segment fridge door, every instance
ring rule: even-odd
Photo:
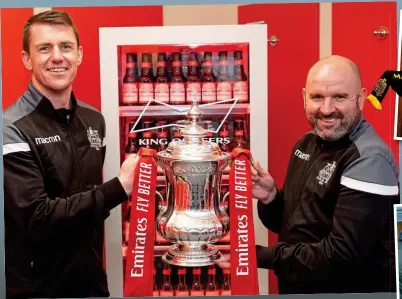
[[[217,54],[221,45],[227,45],[229,52],[233,53],[234,46],[245,45],[247,56],[245,69],[248,77],[249,103],[238,103],[231,112],[232,116],[228,119],[232,121],[241,116],[246,125],[245,130],[252,154],[260,163],[262,167],[268,168],[268,119],[267,28],[267,24],[251,24],[249,25],[188,26],[136,27],[121,27],[103,28],[99,30],[101,90],[101,111],[105,117],[107,132],[107,148],[104,166],[104,181],[109,180],[116,176],[124,159],[124,150],[128,131],[127,126],[129,120],[137,120],[141,116],[136,129],[140,129],[146,119],[152,121],[166,119],[172,123],[175,117],[179,119],[184,119],[186,115],[179,115],[174,110],[162,105],[150,105],[143,114],[145,104],[135,103],[132,94],[128,98],[135,105],[123,100],[123,81],[127,65],[127,52],[138,51],[138,71],[141,71],[141,52],[151,52],[154,62],[159,51],[173,51],[187,49],[203,52],[208,51],[208,47],[213,50],[215,62],[219,65]],[[124,277],[123,260],[124,234],[122,230],[124,223],[122,216],[122,204],[112,210],[105,224],[105,255],[110,295],[114,297],[123,297]],[[215,130],[231,107],[232,103],[227,103],[205,107],[204,118],[210,118],[214,120]],[[256,207],[256,201],[253,201],[255,238],[257,244],[268,246],[268,233],[266,229],[258,218]],[[258,269],[260,294],[268,294],[268,271]],[[176,108],[185,108],[188,103],[171,103]],[[187,65],[184,71],[188,71]]]

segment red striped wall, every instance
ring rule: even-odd
[[[78,74],[74,84],[74,90],[78,98],[100,110],[101,106],[100,91],[100,77],[99,54],[99,35],[98,31],[100,27],[142,26],[163,26],[163,11],[162,6],[133,6],[131,7],[55,7],[52,9],[59,9],[68,13],[73,19],[79,32],[82,43],[84,55],[82,64],[79,68]]]
[[[333,45],[332,50],[333,54],[343,55],[353,60],[359,67],[362,74],[363,86],[368,88],[369,93],[385,70],[397,70],[397,11],[395,2],[369,3],[333,3],[333,32]],[[386,97],[383,101],[383,110],[381,111],[375,109],[369,101],[366,102],[363,112],[365,116],[373,126],[376,131],[391,148],[399,163],[399,142],[393,140],[394,132],[395,94],[390,88]],[[378,30],[381,25],[387,27],[389,34],[386,39],[381,40],[373,34],[374,30]]]
[[[268,164],[269,171],[279,188],[284,182],[288,160],[295,142],[303,136],[305,132],[311,129],[305,118],[302,95],[306,75],[310,66],[319,59],[319,4],[263,4],[259,5],[251,5],[239,6],[239,24],[258,21],[264,21],[268,26],[268,37],[274,35],[278,37],[279,41],[276,47],[268,45]],[[269,270],[269,294],[278,294],[277,279],[273,272]],[[269,232],[268,237],[269,246],[276,244],[277,238],[276,234]]]
[[[12,103],[25,91],[30,79],[30,73],[24,66],[21,58],[23,27],[27,19],[33,15],[33,8],[13,9],[3,8],[1,11],[1,32],[2,54],[2,106],[4,110],[6,108]]]
[[[269,170],[279,187],[283,184],[290,152],[296,141],[310,128],[305,119],[301,91],[309,67],[319,59],[319,3],[295,4],[266,4],[242,5],[238,7],[238,24],[259,21],[265,21],[268,25],[268,36],[276,35],[280,40],[276,47],[268,46],[268,93],[269,97],[268,112],[268,158]],[[361,69],[364,83],[370,90],[385,69],[396,69],[397,60],[396,43],[396,4],[392,2],[368,3],[332,3],[332,53],[346,56],[357,62]],[[72,16],[78,28],[84,50],[84,58],[74,85],[74,89],[79,99],[101,109],[100,92],[99,40],[98,33],[99,27],[140,26],[163,26],[163,6],[139,6],[134,7],[76,7],[52,8],[64,10]],[[29,81],[29,72],[24,68],[20,56],[22,40],[22,30],[24,23],[33,13],[33,8],[26,9],[1,9],[2,27],[2,62],[3,109],[10,105],[25,90]],[[383,103],[384,111],[375,110],[368,101],[363,111],[376,130],[390,146],[399,161],[399,143],[393,140],[393,130],[395,94],[391,89]],[[378,24],[386,24],[391,33],[385,43],[373,38],[373,30],[378,29]],[[276,277],[270,270],[269,281],[269,293],[274,294],[278,293]],[[269,245],[275,244],[278,236],[269,232]]]

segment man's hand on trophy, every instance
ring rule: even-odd
[[[138,156],[135,154],[131,154],[123,163],[120,169],[118,174],[118,178],[128,196],[131,196],[134,178],[134,171],[136,164],[138,160]]]
[[[251,166],[252,182],[253,187],[252,190],[252,196],[266,204],[272,201],[275,197],[277,192],[274,181],[272,177],[266,169],[262,168],[257,160],[254,160],[252,168]]]
[[[216,261],[216,263],[219,267],[223,269],[230,268],[230,254],[222,254],[221,258],[220,259]]]

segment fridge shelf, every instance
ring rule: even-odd
[[[185,116],[186,112],[181,113],[174,110],[169,107],[161,105],[149,105],[143,116],[164,116],[168,115],[177,116],[181,115]],[[232,105],[233,104],[218,104],[210,106],[201,107],[204,115],[224,115],[228,112]],[[144,106],[119,106],[119,113],[121,117],[132,117],[139,116],[145,108]],[[250,114],[250,107],[249,103],[244,103],[242,104],[236,104],[233,108],[230,114],[241,115]],[[181,110],[187,109],[191,106],[189,105],[175,105],[174,107]]]

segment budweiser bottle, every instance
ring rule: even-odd
[[[195,52],[191,52],[190,55],[188,65],[188,73],[186,86],[187,94],[187,101],[190,101],[191,97],[197,99],[200,103],[201,99],[201,84],[198,75],[198,65],[197,56]]]
[[[139,103],[144,105],[148,103],[150,100],[154,98],[154,91],[152,67],[152,57],[150,53],[143,53],[142,56],[141,71],[141,75],[139,79]]]
[[[157,147],[158,141],[157,143],[156,135],[153,129],[148,129],[150,130],[142,131],[142,138],[138,139],[138,146],[141,147],[156,149]],[[148,120],[143,122],[143,129],[147,129],[152,127],[152,122]]]
[[[185,104],[186,100],[185,95],[185,82],[181,66],[181,55],[179,52],[175,52],[174,54],[173,52],[173,60],[172,65],[173,71],[170,89],[170,103],[179,105],[180,104]]]
[[[154,266],[153,273],[153,297],[160,296],[159,286],[158,285],[156,279],[156,270]]]
[[[238,50],[234,52],[234,56],[233,79],[233,98],[239,98],[238,102],[245,103],[249,101],[248,80],[244,70],[242,52],[241,50]]]
[[[186,282],[186,268],[182,267],[178,269],[178,284],[176,292],[176,296],[189,296],[190,294]]]
[[[158,140],[157,149],[158,153],[160,151],[166,150],[169,140],[169,132],[168,127],[164,127],[162,128],[158,128],[157,131],[157,138]],[[167,123],[168,122],[163,120],[158,122],[157,122],[156,126],[165,126]]]
[[[134,105],[138,104],[138,82],[137,57],[137,53],[126,53],[126,71],[123,80],[122,97],[122,101],[123,105]]]
[[[167,297],[174,296],[174,291],[170,280],[171,268],[168,263],[164,265],[163,274],[163,285],[161,290],[160,291],[160,296],[165,296]]]
[[[212,142],[214,142],[214,133],[211,131],[214,131],[214,129],[212,125],[212,121],[210,120],[205,120],[204,123],[204,128],[209,131],[207,131],[206,135],[207,136],[203,139]]]
[[[172,64],[173,57],[172,53],[166,53],[166,62],[167,70],[167,74],[169,81],[170,83],[173,75]]]
[[[229,151],[233,151],[234,148],[237,148],[250,149],[250,145],[244,137],[244,121],[241,119],[235,119],[234,122],[234,135],[231,141],[228,145]]]
[[[126,253],[128,245],[129,239],[129,233],[131,213],[131,200],[126,202],[128,203],[127,204],[128,208],[125,214],[123,219],[124,223],[123,234],[123,257],[126,257]]]
[[[202,90],[202,94],[201,98],[203,103],[208,103],[217,101],[216,100],[216,80],[215,76],[213,72],[212,57],[212,53],[210,52],[205,52],[204,55],[203,69],[203,73],[201,78]]]
[[[221,295],[224,296],[230,296],[231,294],[230,274],[230,269],[223,269],[223,282],[221,290]]]
[[[221,101],[231,99],[232,97],[232,86],[230,82],[228,68],[227,51],[220,51],[219,54],[219,66],[217,80],[217,101]]]
[[[192,293],[189,295],[194,296],[204,296],[205,294],[205,293],[202,287],[201,280],[201,269],[198,267],[194,268],[193,269],[193,283],[190,292]]]
[[[226,121],[225,121],[219,131],[219,138],[218,143],[222,152],[229,152],[228,143],[230,143],[228,126],[228,122]]]
[[[185,82],[188,75],[188,64],[190,53],[190,52],[188,49],[184,48],[180,48],[179,51],[181,55],[181,59],[182,73],[185,80]]]
[[[208,269],[208,282],[206,290],[206,296],[219,296],[220,294],[218,287],[217,289],[216,280],[216,270],[214,266],[210,266]]]
[[[127,144],[125,150],[125,159],[127,159],[130,154],[136,153],[138,152],[137,139],[137,133],[135,132],[131,133],[131,131],[135,123],[135,121],[133,121],[129,123],[128,136]]]
[[[158,53],[157,69],[157,73],[155,83],[155,100],[157,100],[164,103],[169,103],[169,82],[166,65],[166,54],[164,53]]]
[[[172,131],[173,131],[172,137],[172,141],[178,141],[182,139],[182,135],[180,129],[181,131],[181,127],[177,126],[174,126]],[[181,122],[180,120],[175,122],[176,124],[180,124]]]

